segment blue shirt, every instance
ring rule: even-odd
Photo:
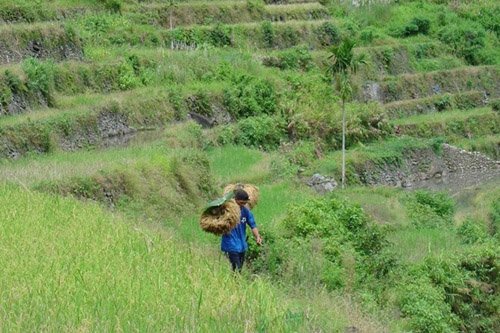
[[[251,229],[255,228],[256,224],[253,215],[248,208],[242,206],[241,209],[240,220],[236,227],[227,234],[222,235],[221,244],[221,250],[225,252],[237,252],[241,253],[246,251],[248,247],[246,240],[246,229],[247,223]]]

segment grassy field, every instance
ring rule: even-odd
[[[234,1],[86,0],[0,1],[0,121],[0,332],[52,331],[85,332],[131,331],[152,332],[498,332],[498,235],[500,216],[499,179],[451,193],[408,189],[401,180],[393,187],[379,185],[410,169],[428,173],[428,160],[413,161],[413,151],[439,160],[443,142],[498,158],[500,77],[499,6],[496,1],[371,1],[358,7],[337,0]],[[252,183],[260,188],[260,201],[253,211],[265,242],[258,248],[251,238],[246,265],[241,275],[232,274],[226,258],[219,252],[220,238],[201,231],[198,220],[205,203],[220,196],[229,183]],[[332,48],[348,36],[355,42],[354,54],[365,56],[366,61],[352,77],[352,99],[347,101],[347,189],[320,196],[305,184],[315,172],[340,180],[342,130],[340,97],[329,69]]]

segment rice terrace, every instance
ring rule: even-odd
[[[500,332],[500,1],[489,0],[0,0],[0,332],[316,332],[363,333],[396,332]]]

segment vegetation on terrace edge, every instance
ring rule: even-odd
[[[477,147],[498,157],[498,10],[497,2],[406,1],[388,6],[350,7],[337,1],[291,6],[267,6],[262,2],[181,2],[172,10],[178,18],[170,32],[167,7],[157,2],[56,0],[47,6],[0,1],[0,16],[4,21],[20,23],[0,25],[0,42],[10,47],[3,49],[0,88],[0,133],[4,156],[26,156],[17,161],[1,161],[2,178],[19,181],[25,188],[95,200],[112,207],[128,223],[142,220],[161,222],[151,234],[174,231],[177,239],[198,244],[196,248],[183,248],[188,254],[177,261],[180,272],[188,272],[189,288],[199,292],[193,298],[179,292],[174,308],[165,309],[162,294],[144,280],[139,283],[151,297],[138,300],[125,288],[123,304],[142,304],[141,309],[168,313],[160,320],[146,323],[128,308],[118,313],[116,303],[94,297],[92,291],[69,283],[85,303],[104,305],[100,318],[126,320],[129,329],[195,328],[226,330],[225,320],[247,319],[248,326],[236,329],[287,331],[343,331],[350,325],[365,331],[414,331],[418,332],[497,331],[498,220],[500,195],[494,183],[452,199],[448,194],[423,191],[408,193],[396,189],[355,187],[331,197],[318,199],[296,180],[321,170],[338,178],[338,161],[340,114],[324,62],[329,47],[348,35],[357,41],[357,54],[365,54],[369,62],[354,79],[358,100],[348,104],[348,178],[351,185],[360,179],[356,168],[366,162],[400,164],[406,151],[430,146],[438,150],[442,142],[455,142],[465,147]],[[236,310],[223,314],[208,311],[205,306],[224,298],[200,292],[206,272],[197,280],[196,269],[217,267],[217,240],[198,233],[195,216],[188,215],[228,181],[248,181],[260,184],[264,200],[255,212],[262,224],[267,246],[252,249],[251,268],[260,278],[242,277],[256,289],[244,289],[247,296],[233,302],[262,310],[250,318]],[[23,327],[18,315],[28,309],[51,306],[47,281],[33,274],[39,297],[30,294],[25,279],[14,279],[26,270],[18,269],[13,279],[1,275],[5,284],[18,291],[16,312],[7,313],[7,329],[50,327],[57,329],[128,329],[116,320],[94,322],[90,313],[83,322],[70,308],[59,321],[43,321],[40,309]],[[130,150],[62,153],[58,150],[96,148],[107,136],[168,125],[161,143],[148,154]],[[205,131],[192,123],[173,131],[170,122],[185,119],[190,112],[207,118],[211,125],[231,123]],[[44,209],[59,211],[43,197],[41,205],[16,207],[21,214],[49,216]],[[150,271],[125,279],[135,267],[127,266],[114,288],[148,277]],[[88,272],[102,277],[99,264],[93,271],[83,267],[73,280],[89,282]],[[8,187],[3,193],[8,197],[39,196]],[[210,274],[209,282],[224,278],[225,264]],[[200,248],[208,254],[209,267],[195,259]],[[29,176],[51,169],[43,183]],[[144,237],[144,249],[161,242]],[[175,274],[159,266],[152,275]],[[369,80],[375,94],[367,97],[365,81]],[[233,161],[231,170],[214,159]],[[145,251],[132,263],[142,263],[148,256]],[[365,99],[374,99],[387,104],[363,104]],[[183,276],[171,275],[165,281],[184,280]],[[287,22],[274,22],[271,15],[282,16]],[[386,327],[359,311],[388,323]],[[248,170],[243,179],[233,170]],[[224,22],[215,23],[226,7]],[[75,212],[75,203],[70,201],[68,211]],[[245,15],[238,21],[236,7]],[[207,156],[215,173],[209,174]],[[173,316],[180,311],[192,317]],[[196,265],[187,267],[185,261],[190,259]],[[343,304],[343,294],[353,303]],[[228,287],[240,288],[233,280]],[[43,223],[58,222],[47,217]]]

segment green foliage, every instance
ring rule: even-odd
[[[334,24],[331,22],[325,22],[319,26],[315,32],[321,46],[331,46],[336,44],[340,42],[340,31],[338,27]]]
[[[104,2],[105,8],[113,12],[114,13],[121,13],[122,7],[122,0],[105,0]]]
[[[486,243],[479,246],[473,247],[460,256],[449,255],[443,258],[427,258],[424,263],[411,270],[399,286],[399,299],[401,308],[404,314],[409,317],[409,326],[417,332],[454,332],[461,328],[467,331],[474,331],[495,332],[495,298],[497,297],[491,288],[496,279],[498,272],[498,246],[493,243]]]
[[[231,34],[232,32],[230,27],[221,24],[217,24],[210,32],[210,41],[212,45],[219,47],[227,46],[231,46],[232,44]]]
[[[458,233],[464,243],[468,244],[472,244],[483,241],[488,238],[488,233],[486,228],[484,222],[475,220],[471,218],[467,218],[458,229]]]
[[[468,22],[460,25],[456,24],[447,25],[439,31],[439,38],[444,44],[449,46],[457,56],[462,57],[471,65],[477,65],[483,63],[482,53],[481,52],[485,45],[485,40],[486,34],[483,28],[479,25],[472,22]]]
[[[492,110],[498,113],[500,113],[500,99],[495,99],[496,100],[492,100],[490,103]]]
[[[301,167],[306,167],[310,165],[316,158],[316,150],[317,148],[315,142],[305,141],[299,141],[293,145],[289,151],[285,151],[285,155],[292,164],[297,165]]]
[[[232,143],[267,150],[276,149],[285,136],[285,125],[282,118],[275,118],[265,115],[261,116],[251,117],[241,120],[235,125],[224,129],[219,133],[218,142],[224,144]]]
[[[264,64],[268,66],[272,66],[277,67],[284,70],[297,70],[297,69],[306,71],[312,68],[313,64],[312,60],[312,56],[307,46],[303,45],[301,46],[297,46],[280,52],[274,57],[269,57],[264,59]]]
[[[22,65],[23,70],[28,78],[27,85],[28,89],[35,93],[40,93],[45,101],[46,101],[48,106],[54,106],[55,103],[53,94],[54,88],[54,66],[53,62],[40,62],[38,59],[31,58],[24,61]]]
[[[350,82],[352,74],[355,74],[360,66],[366,63],[365,56],[364,54],[359,55],[355,55],[353,51],[355,46],[355,41],[352,39],[346,38],[337,46],[331,47],[329,56],[330,62],[327,72],[335,78],[336,87],[340,94],[341,98],[345,103],[352,95],[352,86]]]
[[[264,46],[268,48],[270,48],[274,47],[275,38],[275,34],[273,26],[271,22],[269,21],[265,21],[261,23],[261,31],[263,38]]]
[[[432,192],[421,190],[419,190],[408,196],[405,203],[407,207],[409,217],[414,225],[418,227],[434,227],[450,225],[452,224],[455,207],[455,204],[452,198],[447,194],[443,192]]]
[[[428,278],[419,276],[416,272],[418,279],[414,277],[410,278],[408,283],[404,283],[400,294],[399,305],[404,315],[409,317],[409,327],[417,332],[442,333],[451,333],[456,331],[456,317],[452,315],[450,307],[445,301],[446,297],[445,293],[439,288],[432,286],[431,282]]]
[[[430,19],[429,19],[425,17],[414,17],[408,24],[403,27],[399,33],[399,35],[403,37],[407,37],[419,34],[423,34],[425,35],[429,33],[431,23]]]
[[[368,217],[359,206],[353,205],[337,198],[325,198],[309,200],[300,204],[290,206],[284,218],[280,224],[280,231],[272,235],[272,247],[277,250],[268,250],[261,252],[260,256],[254,259],[252,264],[254,268],[285,277],[295,283],[308,286],[320,283],[332,290],[344,287],[350,289],[363,281],[385,276],[395,264],[394,256],[388,252],[382,254],[387,242],[383,231],[371,222]],[[303,271],[301,260],[308,261],[307,272]],[[263,263],[270,263],[272,270]]]
[[[224,90],[224,104],[229,112],[236,118],[255,116],[266,114],[270,115],[276,112],[277,104],[277,98],[275,89],[271,82],[265,79],[259,79],[243,74],[234,76],[232,86]]]
[[[437,155],[441,155],[442,153],[442,148],[445,141],[443,137],[438,137],[431,139],[430,143],[433,150]]]

